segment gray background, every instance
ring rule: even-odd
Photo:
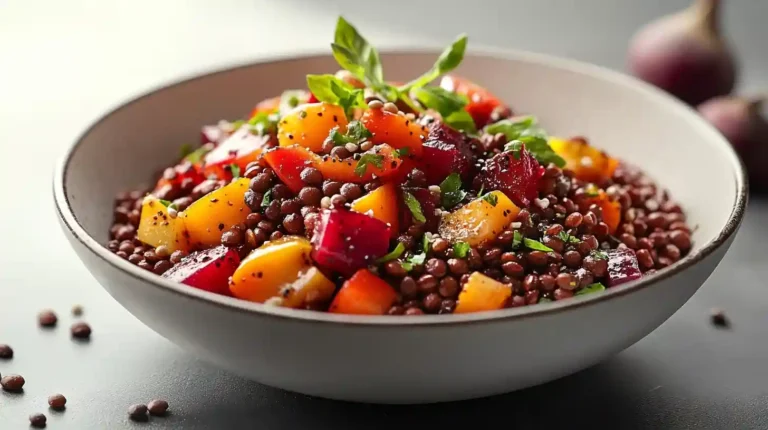
[[[235,377],[196,360],[140,324],[101,289],[71,252],[56,224],[50,194],[50,170],[67,145],[100,113],[139,92],[184,75],[289,49],[324,47],[330,40],[336,15],[342,13],[380,46],[411,44],[421,39],[445,43],[464,30],[473,42],[526,49],[578,58],[615,68],[623,67],[626,43],[640,24],[688,3],[680,0],[586,0],[364,1],[360,0],[202,1],[84,1],[0,0],[0,169],[3,188],[0,219],[0,339],[17,350],[14,360],[0,363],[0,374],[19,373],[28,379],[24,394],[0,393],[0,428],[26,428],[28,413],[45,411],[52,429],[107,429],[139,426],[126,420],[126,406],[160,396],[170,401],[173,415],[144,425],[153,428],[390,428],[420,418],[440,428],[462,423],[473,428],[490,427],[492,419],[524,428],[607,424],[617,428],[727,428],[750,429],[768,428],[768,373],[764,372],[768,349],[765,251],[768,234],[763,227],[768,205],[753,199],[742,231],[719,269],[686,306],[654,333],[626,351],[600,365],[562,380],[513,394],[452,405],[393,407],[346,404],[290,394]],[[741,91],[768,89],[768,25],[768,2],[761,0],[723,0],[726,6],[725,27],[740,56],[743,68]],[[89,344],[78,344],[69,340],[70,306],[82,303],[95,334]],[[41,332],[34,319],[38,309],[52,307],[61,315],[59,328]],[[730,330],[717,330],[708,323],[708,309],[722,305],[734,323]],[[59,391],[70,399],[65,413],[48,413],[45,397]]]

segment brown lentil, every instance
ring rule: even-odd
[[[42,310],[38,315],[38,322],[41,327],[47,327],[45,328],[54,327],[57,323],[58,319],[56,314],[51,310]]]
[[[128,410],[129,418],[134,421],[148,421],[148,409],[146,405],[142,404],[136,404],[130,406]]]
[[[0,386],[2,386],[3,390],[10,392],[21,392],[25,383],[25,380],[21,375],[13,374],[10,375],[6,375],[0,378]]]
[[[156,416],[161,416],[165,415],[167,411],[169,406],[167,401],[159,399],[156,399],[149,402],[147,406],[148,411],[151,415]]]
[[[55,394],[48,397],[48,403],[51,408],[57,410],[63,409],[65,407],[66,403],[66,398],[61,394]]]
[[[35,428],[45,428],[46,426],[47,419],[45,415],[41,413],[36,413],[29,416],[30,425]]]
[[[78,339],[89,339],[91,334],[91,327],[87,323],[83,322],[78,322],[73,324],[70,329],[72,337]]]

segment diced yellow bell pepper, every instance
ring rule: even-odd
[[[390,225],[392,236],[396,236],[399,232],[399,222],[398,193],[394,183],[387,183],[377,188],[368,194],[352,202],[351,206],[351,210],[361,213],[367,213],[370,211],[371,216],[384,222]]]
[[[487,196],[478,198],[449,214],[443,216],[439,228],[439,232],[442,237],[454,243],[460,241],[475,246],[493,239],[503,231],[516,217],[520,210],[502,191],[493,191]]]
[[[286,236],[278,240],[268,242],[251,252],[242,262],[233,275],[230,290],[233,295],[241,299],[262,303],[273,297],[278,297],[283,289],[298,280],[304,274],[308,274],[308,280],[317,285],[319,291],[326,292],[327,285],[322,278],[326,278],[318,271],[311,273],[307,270],[313,267],[310,255],[312,247],[309,241],[303,237],[293,236]],[[287,293],[284,298],[290,299],[291,293]],[[291,289],[302,290],[297,285]],[[295,303],[289,299],[289,303]]]
[[[202,197],[193,203],[180,215],[184,219],[191,247],[206,248],[219,245],[223,232],[234,225],[245,222],[250,210],[244,201],[244,196],[249,187],[249,178],[240,178]]]
[[[281,306],[295,308],[304,308],[307,304],[321,302],[328,302],[335,292],[335,284],[331,281],[316,267],[313,266],[308,268],[305,272],[301,273],[295,281],[281,288],[278,294],[278,299],[275,303]]]
[[[456,308],[453,313],[466,313],[495,310],[503,308],[512,293],[511,287],[478,272],[473,272],[459,295]]]
[[[139,227],[137,236],[139,240],[147,244],[155,247],[162,246],[166,246],[170,252],[181,250],[187,251],[189,249],[184,220],[178,217],[172,219],[168,214],[168,208],[155,197],[150,195],[143,200]]]

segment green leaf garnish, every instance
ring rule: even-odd
[[[593,250],[590,254],[594,259],[599,260],[608,260],[609,258],[608,254],[604,251],[600,250]]]
[[[453,113],[443,118],[443,122],[447,124],[455,129],[460,130],[470,135],[475,135],[477,132],[476,126],[474,120],[470,114],[465,110],[461,110]]]
[[[425,254],[429,252],[431,239],[432,239],[432,233],[427,232],[423,235],[422,242],[422,247],[423,251]]]
[[[513,234],[513,241],[511,245],[512,249],[518,249],[520,246],[523,240],[523,236],[522,235],[519,231],[515,230]]]
[[[272,190],[270,187],[264,195],[261,203],[261,207],[268,207],[272,200]]]
[[[398,243],[395,249],[386,254],[375,261],[378,264],[384,263],[398,259],[404,252],[405,248],[403,244],[398,242]]]
[[[184,159],[185,158],[195,150],[191,144],[183,144],[180,149],[180,158]]]
[[[464,242],[458,242],[453,245],[453,253],[454,257],[459,258],[463,258],[467,256],[470,250],[470,246],[468,243]]]
[[[465,197],[467,193],[461,189],[462,183],[459,173],[453,172],[440,183],[441,195],[441,203],[443,207],[447,209],[455,206],[461,202]]]
[[[593,283],[583,288],[575,293],[576,296],[590,294],[600,292],[606,290],[606,288],[603,284],[599,283]]]
[[[523,148],[523,142],[519,140],[513,140],[505,145],[504,150],[511,153],[515,159],[520,160],[521,156],[521,152]]]
[[[333,55],[337,62],[345,69],[351,72],[369,85],[374,87],[383,83],[383,73],[380,58],[377,50],[358,32],[356,28],[340,16],[338,19],[334,39],[334,43],[331,44]]]
[[[418,101],[427,108],[434,110],[440,114],[443,118],[443,122],[456,129],[469,133],[476,133],[476,127],[474,121],[469,113],[463,109],[468,102],[467,97],[444,89],[440,87],[425,87],[414,90],[415,96]]]
[[[265,112],[258,113],[248,120],[247,124],[251,126],[252,131],[259,135],[272,134],[276,133],[280,115],[274,112],[271,113]]]
[[[525,144],[525,148],[534,156],[541,165],[545,166],[552,163],[559,167],[564,167],[566,163],[564,159],[554,152],[550,146],[547,139],[537,136],[522,136],[518,139]]]
[[[190,152],[184,157],[184,161],[191,162],[189,163],[195,164],[200,163],[208,152],[210,152],[211,148],[204,145]]]
[[[531,116],[524,116],[501,120],[486,127],[485,131],[490,134],[503,133],[508,143],[505,147],[505,151],[520,151],[523,143],[525,145],[525,149],[533,155],[541,165],[546,165],[552,162],[559,167],[565,167],[565,160],[554,152],[549,145],[546,132],[537,125],[536,117]],[[519,160],[519,153],[514,157]]]
[[[401,91],[406,92],[411,89],[425,86],[441,75],[450,72],[460,64],[463,59],[468,39],[466,34],[461,34],[452,44],[443,51],[431,69],[419,77],[413,80],[400,88]]]
[[[241,171],[240,167],[236,164],[231,164],[227,166],[231,173],[232,173],[233,179],[237,179],[240,178],[241,172]]]
[[[414,265],[423,265],[426,259],[426,255],[425,253],[421,253],[419,254],[415,254],[408,258],[408,262]]]
[[[405,261],[401,261],[401,266],[406,272],[410,272],[413,268],[413,264],[409,262]]]
[[[159,199],[158,200],[163,206],[168,207],[173,204],[172,203],[172,202],[167,200]]]
[[[490,192],[480,197],[484,200],[490,204],[495,207],[496,206],[498,201],[498,197],[492,192]]]
[[[364,153],[358,161],[354,170],[354,173],[358,176],[362,177],[366,172],[369,165],[372,164],[379,169],[383,168],[383,156],[381,155],[370,153]]]
[[[570,243],[574,244],[578,244],[582,241],[576,237],[569,234],[565,231],[562,231],[556,236],[560,239],[566,244]]]
[[[523,238],[523,243],[526,247],[530,249],[535,250],[546,252],[553,252],[553,249],[552,249],[538,241],[531,239],[527,238]]]
[[[408,155],[410,151],[411,150],[407,147],[402,147],[404,148],[397,149],[396,148],[395,153],[398,158],[402,158]]]
[[[421,206],[418,200],[409,192],[405,191],[403,194],[405,203],[412,215],[415,220],[421,223],[425,223],[426,219],[422,211]]]
[[[365,128],[363,124],[360,121],[354,120],[347,125],[347,131],[344,135],[338,131],[338,126],[333,128],[330,133],[329,136],[336,146],[344,145],[350,143],[358,144],[365,139],[371,137],[372,135],[369,130]]]
[[[348,115],[354,107],[365,107],[364,96],[363,90],[352,87],[351,85],[333,75],[307,75],[307,86],[319,101],[341,106]]]

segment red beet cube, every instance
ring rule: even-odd
[[[438,207],[439,202],[429,190],[425,188],[405,187],[402,192],[407,192],[414,196],[419,203],[422,212],[426,220],[425,226],[428,231],[436,231],[440,221],[440,215],[435,212]],[[403,230],[416,223],[410,210],[403,200],[399,207],[401,207],[401,227]]]
[[[430,126],[427,138],[423,145],[422,159],[419,167],[426,174],[428,183],[432,185],[437,185],[453,172],[459,173],[464,181],[471,180],[474,166],[474,158],[467,138],[461,133],[442,123],[436,122]]]
[[[217,247],[192,253],[175,266],[162,275],[165,278],[203,290],[225,295],[230,295],[228,282],[240,263],[240,258],[234,249],[223,246]]]
[[[367,215],[342,209],[322,210],[311,240],[313,246],[312,257],[321,268],[349,276],[372,263],[375,259],[382,256],[388,252],[390,235],[390,228],[386,223]]]
[[[608,263],[607,286],[612,287],[617,286],[622,284],[642,277],[642,273],[639,268],[638,261],[634,251],[630,249],[615,249],[607,251]]]
[[[521,149],[517,158],[513,152],[502,152],[487,160],[485,166],[480,174],[482,183],[486,191],[499,190],[503,192],[517,205],[521,207],[526,207],[538,196],[538,184],[545,170],[526,149]]]

